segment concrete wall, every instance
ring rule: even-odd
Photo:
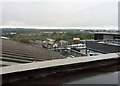
[[[119,60],[120,59],[110,59],[106,60],[103,60],[95,61],[84,63],[80,63],[68,65],[65,65],[54,67],[45,68],[41,69],[37,69],[26,71],[11,73],[3,75],[2,76],[2,80],[3,86],[6,84],[12,83],[14,85],[13,83],[20,81],[24,81],[25,82],[26,80],[37,79],[43,78],[44,79],[46,77],[52,77],[49,75],[55,75],[59,74],[58,75],[62,74],[67,73],[78,71],[84,70],[84,71],[88,69],[92,69],[102,67],[108,66],[108,65],[110,66],[118,64]],[[28,82],[26,85],[29,84]]]

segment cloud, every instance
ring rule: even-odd
[[[31,26],[48,27],[104,27],[102,26],[106,27],[117,26],[118,10],[117,9],[117,2],[83,2],[75,1],[71,0],[71,2],[65,1],[64,3],[63,0],[58,2],[48,2],[48,0],[47,0],[43,2],[23,2],[19,3],[15,2],[11,3],[7,2],[3,3],[2,8],[3,12],[2,10],[3,17],[2,15],[3,21],[3,25],[7,25],[26,26]]]

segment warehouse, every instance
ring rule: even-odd
[[[94,36],[94,40],[111,40],[120,39],[120,34],[116,33],[95,33]]]

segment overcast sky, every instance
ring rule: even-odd
[[[35,0],[34,3],[32,0],[31,2],[27,0],[26,1],[17,2],[14,0],[10,1],[12,2],[2,2],[0,6],[2,17],[2,25],[5,26],[24,27],[63,27],[71,27],[90,28],[105,28],[110,29],[108,28],[116,29],[118,25],[118,0],[99,0],[101,1],[95,0],[81,0],[83,1],[79,0],[38,0],[40,1]]]

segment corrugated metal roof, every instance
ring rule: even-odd
[[[2,40],[2,43],[0,47],[2,48],[0,51],[2,54],[2,59],[0,59],[4,61],[8,61],[12,62],[11,61],[15,62],[15,60],[18,61],[16,60],[20,60],[24,62],[28,62],[39,61],[49,60],[56,59],[61,59],[65,58],[65,57],[53,51],[48,50],[40,47],[34,46],[28,44],[17,42],[18,41],[8,40],[0,39],[1,42]]]

